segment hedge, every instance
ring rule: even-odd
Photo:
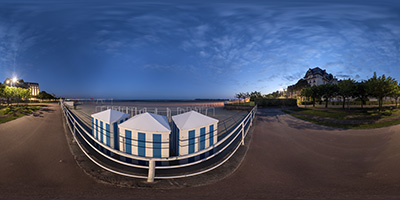
[[[260,107],[293,107],[297,106],[297,99],[273,99],[261,98],[257,98],[255,101],[256,104]]]

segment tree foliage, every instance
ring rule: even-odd
[[[355,87],[356,85],[354,80],[350,79],[345,79],[347,80],[342,80],[338,82],[338,93],[343,99],[343,110],[345,107],[346,98],[347,99],[350,97],[355,96]]]
[[[2,86],[0,86],[1,90],[0,88],[0,96],[6,99],[7,101],[8,106],[13,98],[14,99],[18,101],[18,102],[23,99],[24,100],[26,100],[30,98],[30,90],[28,89],[16,87]]]
[[[251,92],[250,95],[250,101],[255,101],[255,99],[259,98],[263,97],[262,96],[261,92],[255,91],[253,92]]]
[[[400,84],[395,87],[393,92],[391,96],[395,99],[396,108],[398,108],[398,100],[400,96]]]
[[[353,92],[354,97],[358,97],[361,101],[361,108],[363,108],[363,106],[366,102],[368,98],[369,95],[367,91],[367,86],[366,81],[362,81],[360,82],[356,82],[355,85],[355,89],[354,94]]]
[[[338,92],[338,86],[334,84],[325,84],[323,85],[317,86],[321,96],[322,97],[324,98],[326,103],[325,105],[326,109],[328,107],[328,103],[330,99],[336,96],[337,96]]]
[[[41,91],[38,95],[37,98],[42,99],[54,99],[55,97],[53,95],[49,94],[45,91]]]
[[[315,102],[321,98],[321,91],[319,86],[315,86],[315,85],[311,87],[308,87],[302,90],[301,95],[302,96],[307,98],[311,98],[313,103],[313,107],[315,107]]]
[[[367,92],[372,96],[377,98],[379,102],[379,110],[383,109],[382,108],[382,102],[384,97],[391,96],[394,92],[397,86],[397,81],[388,75],[387,79],[385,75],[383,75],[378,77],[374,71],[374,76],[367,80]]]

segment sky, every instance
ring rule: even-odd
[[[391,76],[400,82],[400,1],[395,0],[363,1],[359,0],[305,1],[285,0],[273,1],[218,1],[93,1],[72,0],[64,1],[57,0],[45,1],[8,1],[0,0],[0,81],[2,82],[8,77],[16,77],[27,82],[38,82],[40,90],[70,98],[158,99],[234,98],[235,93],[257,91],[266,94],[285,88],[303,78],[309,68],[320,67],[340,79],[352,78],[358,81],[370,78],[373,74]]]

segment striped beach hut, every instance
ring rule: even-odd
[[[131,118],[125,122],[119,125],[120,135],[120,143],[121,151],[134,155],[145,157],[161,158],[162,157],[169,157],[169,139],[171,131],[167,118],[163,116],[147,112],[142,114],[137,115]]]
[[[104,111],[96,113],[91,115],[92,119],[92,136],[102,143],[117,150],[119,150],[119,143],[118,136],[119,138],[118,124],[119,124],[129,119],[130,115],[125,113],[110,109]]]
[[[195,111],[192,111],[177,115],[172,116],[173,122],[172,129],[173,129],[171,145],[174,153],[179,156],[184,155],[191,154],[208,148],[214,145],[217,141],[217,132],[218,120],[207,116],[202,114]]]

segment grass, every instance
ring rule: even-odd
[[[2,123],[7,122],[32,113],[37,110],[38,110],[43,107],[45,107],[45,105],[12,105],[14,106],[10,106],[2,107],[0,110],[0,123]]]
[[[366,129],[377,128],[400,124],[400,110],[393,108],[386,108],[380,112],[377,108],[352,108],[348,110],[344,110],[339,108],[293,108],[285,111],[287,113],[297,118],[317,124],[322,125],[339,128],[354,129]],[[321,119],[315,119],[319,117]]]

